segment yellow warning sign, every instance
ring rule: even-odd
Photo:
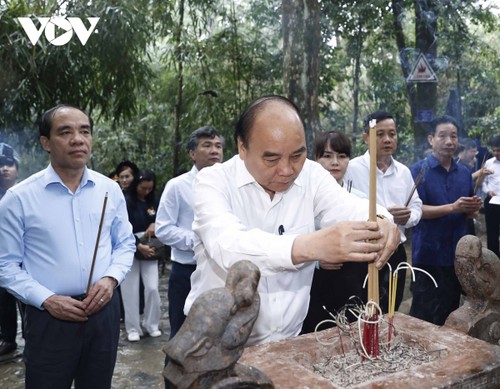
[[[414,66],[407,79],[407,83],[420,83],[433,82],[437,82],[437,77],[429,63],[424,55],[420,53],[414,65]]]

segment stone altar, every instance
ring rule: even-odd
[[[485,342],[466,335],[454,329],[445,326],[440,327],[397,312],[394,321],[396,329],[406,338],[440,350],[440,356],[435,361],[402,371],[374,378],[356,386],[356,388],[391,388],[395,389],[406,388],[472,388],[476,389],[500,387],[500,347]],[[276,388],[288,389],[293,388],[329,389],[333,388],[342,389],[314,372],[311,365],[334,352],[331,347],[323,346],[318,343],[313,333],[282,341],[250,347],[245,350],[239,362],[259,368],[272,380]],[[324,331],[330,331],[334,337],[335,327]]]

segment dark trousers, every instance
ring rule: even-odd
[[[366,276],[368,267],[366,263],[353,263],[349,262],[343,264],[342,268],[338,270],[315,269],[311,289],[309,306],[307,314],[302,327],[302,334],[314,332],[317,324],[324,320],[334,320],[323,307],[333,314],[337,314],[347,303],[358,304],[366,303],[366,289],[363,289],[363,283]],[[320,326],[320,330],[333,327],[334,323],[325,323]],[[354,320],[354,317],[349,317],[350,322]],[[350,300],[354,295],[358,298]]]
[[[500,205],[490,204],[491,197],[487,197],[484,204],[485,216],[487,235],[487,248],[492,251],[498,256],[500,257],[499,250],[500,218]]]
[[[170,339],[174,337],[184,322],[186,317],[183,311],[186,299],[191,289],[190,279],[191,275],[196,269],[196,265],[188,265],[182,264],[172,261],[172,268],[169,280],[168,290],[169,318],[171,330],[170,335]]]
[[[3,340],[11,343],[15,343],[16,339],[17,331],[17,319],[16,300],[14,296],[9,293],[6,289],[0,288],[0,328]]]
[[[168,287],[168,305],[170,328],[171,326],[169,339],[172,339],[180,329],[186,318],[183,311],[186,299],[191,289],[190,279],[191,275],[196,269],[196,265],[187,265],[172,261],[172,267]],[[168,355],[165,356],[165,367],[169,361]],[[168,384],[165,379],[166,388],[170,388]]]
[[[114,293],[112,300],[100,311],[89,317],[88,322],[78,323],[59,320],[53,317],[46,311],[42,311],[32,306],[27,306],[26,311],[24,360],[26,367],[26,389],[70,389],[74,380],[76,389],[107,389],[111,388],[111,382],[116,359],[120,327],[120,311],[118,294]]]
[[[449,314],[459,307],[461,291],[461,287],[455,272],[454,266],[443,266],[415,265],[418,267],[430,273],[435,279],[438,285],[437,289],[431,279],[425,274],[415,270],[415,282],[412,283],[411,288],[413,296],[412,304],[409,315],[440,326],[444,324]]]
[[[384,314],[388,312],[388,308],[389,278],[390,274],[389,266],[385,265],[379,272],[379,304]],[[407,255],[403,244],[400,244],[396,250],[390,258],[388,262],[391,266],[393,273],[401,262],[407,262]],[[396,294],[395,312],[397,311],[402,301],[404,292],[406,275],[406,270],[401,270],[397,272],[398,276]]]

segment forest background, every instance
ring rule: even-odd
[[[433,116],[449,113],[461,122],[460,135],[472,137],[486,145],[491,136],[499,134],[500,114],[499,8],[495,1],[459,0],[352,0],[132,0],[46,1],[0,0],[0,141],[13,145],[21,157],[21,177],[25,177],[46,166],[48,158],[39,145],[36,121],[45,110],[59,103],[75,104],[91,114],[95,122],[91,168],[110,175],[119,161],[126,159],[157,172],[159,191],[170,177],[192,166],[186,151],[187,138],[192,131],[203,125],[212,125],[226,137],[225,160],[237,152],[232,136],[234,124],[240,113],[251,100],[266,93],[289,96],[300,108],[304,119],[309,149],[317,132],[338,129],[349,135],[355,145],[354,156],[365,152],[361,138],[363,117],[374,110],[383,109],[395,113],[399,131],[398,159],[409,164],[423,156],[428,122]],[[18,17],[30,17],[38,30],[41,26],[38,17],[79,17],[88,30],[90,17],[99,17],[98,23],[84,46],[75,34],[65,45],[55,45],[43,33],[34,45],[18,22]],[[435,72],[436,82],[414,83],[407,81],[419,54],[423,54]],[[56,38],[68,31],[55,27]]]

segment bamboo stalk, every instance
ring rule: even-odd
[[[94,251],[93,256],[90,273],[86,291],[87,295],[90,289],[92,278],[95,265],[96,257],[98,249],[101,234],[104,217],[107,204],[108,196],[108,192],[106,192],[104,199],[101,216],[97,235]]]

